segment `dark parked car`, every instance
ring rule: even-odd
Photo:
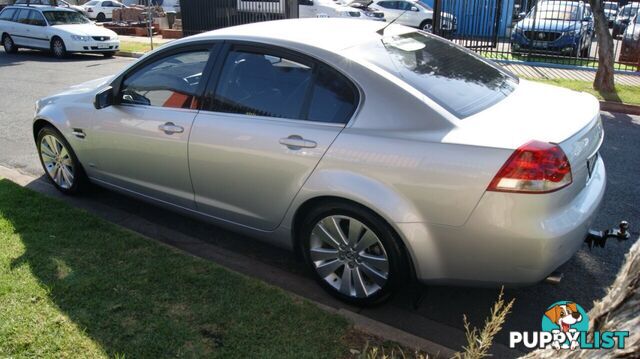
[[[640,65],[640,12],[631,22],[627,27],[623,35],[622,45],[620,54],[619,59],[620,62],[625,63],[637,64]]]
[[[640,9],[640,3],[629,3],[629,4],[621,8],[619,12],[613,25],[613,37],[616,38],[623,35],[625,31],[627,26],[630,22],[636,15]]]
[[[587,57],[594,34],[594,28],[593,19],[590,7],[582,2],[560,1],[545,1],[536,6],[520,21],[514,27],[511,36],[512,52],[530,52]]]

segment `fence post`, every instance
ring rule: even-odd
[[[440,28],[441,18],[442,0],[434,0],[433,16],[432,23],[432,28],[433,33],[437,35],[441,35],[441,26]]]

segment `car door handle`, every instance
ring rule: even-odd
[[[313,148],[317,147],[317,143],[314,141],[305,139],[298,135],[291,135],[286,138],[281,138],[279,141],[280,144],[288,147],[289,149],[296,150],[303,148]]]
[[[184,128],[175,124],[171,122],[168,122],[164,124],[159,126],[159,130],[163,131],[164,133],[169,135],[175,133],[180,133],[184,132]]]

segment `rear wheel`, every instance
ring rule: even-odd
[[[97,22],[104,22],[106,21],[106,17],[104,13],[99,13],[96,18]]]
[[[57,189],[66,194],[75,194],[82,190],[86,185],[88,181],[83,169],[70,145],[58,131],[50,126],[45,126],[39,132],[37,138],[37,148],[41,163],[48,178]]]
[[[300,236],[304,258],[313,273],[315,278],[325,290],[342,300],[357,305],[372,305],[386,300],[406,277],[407,262],[402,249],[393,231],[387,223],[371,212],[359,206],[345,202],[326,202],[309,212],[303,221]]]
[[[6,53],[12,53],[12,54],[17,52],[18,48],[13,41],[10,35],[6,34],[5,34],[2,40],[4,49]]]
[[[433,33],[433,27],[432,20],[425,20],[420,24],[419,28],[424,31],[429,33]]]
[[[56,37],[52,40],[51,45],[51,51],[53,55],[57,58],[63,58],[67,56],[67,54],[66,47],[62,39]]]

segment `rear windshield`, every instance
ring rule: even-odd
[[[516,77],[468,50],[435,36],[422,32],[411,32],[397,35],[386,36],[381,40],[350,48],[347,56],[363,59],[399,77],[460,119],[473,115],[499,102],[515,90],[518,81]]]
[[[84,5],[92,6],[97,4],[99,2],[97,1],[90,1],[88,2]]]

